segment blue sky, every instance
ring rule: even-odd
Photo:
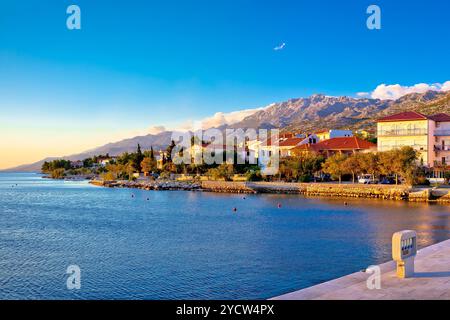
[[[263,106],[273,102],[320,93],[331,95],[354,95],[360,91],[369,92],[382,83],[391,84],[442,83],[450,79],[449,2],[444,0],[410,1],[349,0],[345,1],[263,1],[233,0],[159,1],[47,0],[9,1],[1,0],[0,6],[0,129],[5,137],[23,132],[22,143],[29,137],[41,137],[56,155],[93,146],[153,125],[175,126],[188,119],[200,119],[220,111],[226,112]],[[66,27],[66,9],[71,3],[81,7],[82,30],[69,31]],[[371,4],[378,4],[382,11],[382,30],[366,29],[366,9]],[[50,139],[63,131],[64,141]],[[287,44],[283,50],[272,50],[283,42]]]

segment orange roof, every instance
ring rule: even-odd
[[[409,112],[404,112],[395,114],[381,118],[376,121],[381,122],[402,121],[427,120],[428,118],[427,116],[418,112],[412,111],[407,111]]]
[[[279,146],[282,147],[294,147],[296,146],[306,138],[289,138],[285,140],[279,142]]]
[[[369,149],[376,148],[376,144],[370,142],[356,137],[337,137],[322,141],[316,144],[310,145],[302,145],[296,148],[300,150],[311,151],[338,150],[356,150]]]
[[[279,134],[279,137],[282,138],[292,138],[296,135],[294,133],[288,132],[287,133],[283,133]]]
[[[384,117],[377,120],[379,122],[402,121],[425,120],[429,119],[438,122],[450,122],[450,115],[444,113],[434,114],[436,115],[427,116],[421,113],[413,111],[408,111],[410,112],[404,112]]]

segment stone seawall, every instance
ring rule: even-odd
[[[364,185],[319,183],[294,183],[272,182],[242,182],[204,181],[201,188],[206,191],[217,192],[242,193],[265,193],[300,194],[308,196],[348,197],[355,198],[376,198],[394,200],[409,200],[409,196],[413,189],[407,186],[379,185]],[[415,195],[414,201],[428,201],[428,193],[420,192]]]
[[[411,188],[407,186],[401,186],[369,185],[339,185],[319,184],[317,185],[307,185],[305,194],[309,196],[325,196],[340,197],[363,198],[374,198],[392,200],[408,200]]]
[[[283,194],[301,194],[307,196],[330,197],[365,198],[371,198],[391,200],[399,200],[415,202],[434,202],[444,204],[450,204],[450,188],[440,188],[436,189],[428,188],[414,188],[402,185],[373,185],[351,184],[317,183],[295,183],[273,182],[236,182],[214,181],[191,182],[169,181],[109,181],[93,180],[89,183],[99,186],[117,188],[136,188],[146,190],[174,190],[197,191],[204,191],[222,193],[234,193],[253,194],[260,193]]]
[[[93,180],[89,182],[94,185],[99,186],[113,188],[131,188],[147,190],[176,190],[194,191],[202,189],[200,183],[189,182],[169,181],[111,181]]]

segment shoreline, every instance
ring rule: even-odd
[[[450,204],[450,188],[413,187],[402,185],[374,185],[352,184],[314,183],[261,182],[237,182],[215,181],[188,182],[184,181],[113,181],[91,180],[89,183],[96,186],[112,188],[131,188],[144,190],[167,191],[196,191],[222,193],[247,194],[296,194],[314,197],[351,198],[365,198],[389,200],[415,202],[422,202],[444,204]]]

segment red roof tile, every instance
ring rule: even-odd
[[[429,118],[425,115],[417,112],[411,111],[407,112],[404,112],[384,117],[377,120],[379,122],[402,121],[423,120],[425,120]]]
[[[450,115],[443,113],[438,113],[440,114],[436,114],[429,117],[430,119],[435,121],[438,122],[450,122]]]
[[[289,132],[287,133],[283,133],[279,134],[279,137],[281,138],[285,138],[287,139],[292,138],[296,135],[293,133]]]
[[[310,145],[302,145],[298,147],[297,146],[298,150],[317,151],[332,150],[354,150],[369,149],[376,148],[376,144],[370,142],[356,137],[338,137],[327,140],[322,141],[316,144]]]
[[[290,146],[294,147],[296,146],[306,138],[290,138],[279,142],[279,146],[282,147],[290,147]]]

